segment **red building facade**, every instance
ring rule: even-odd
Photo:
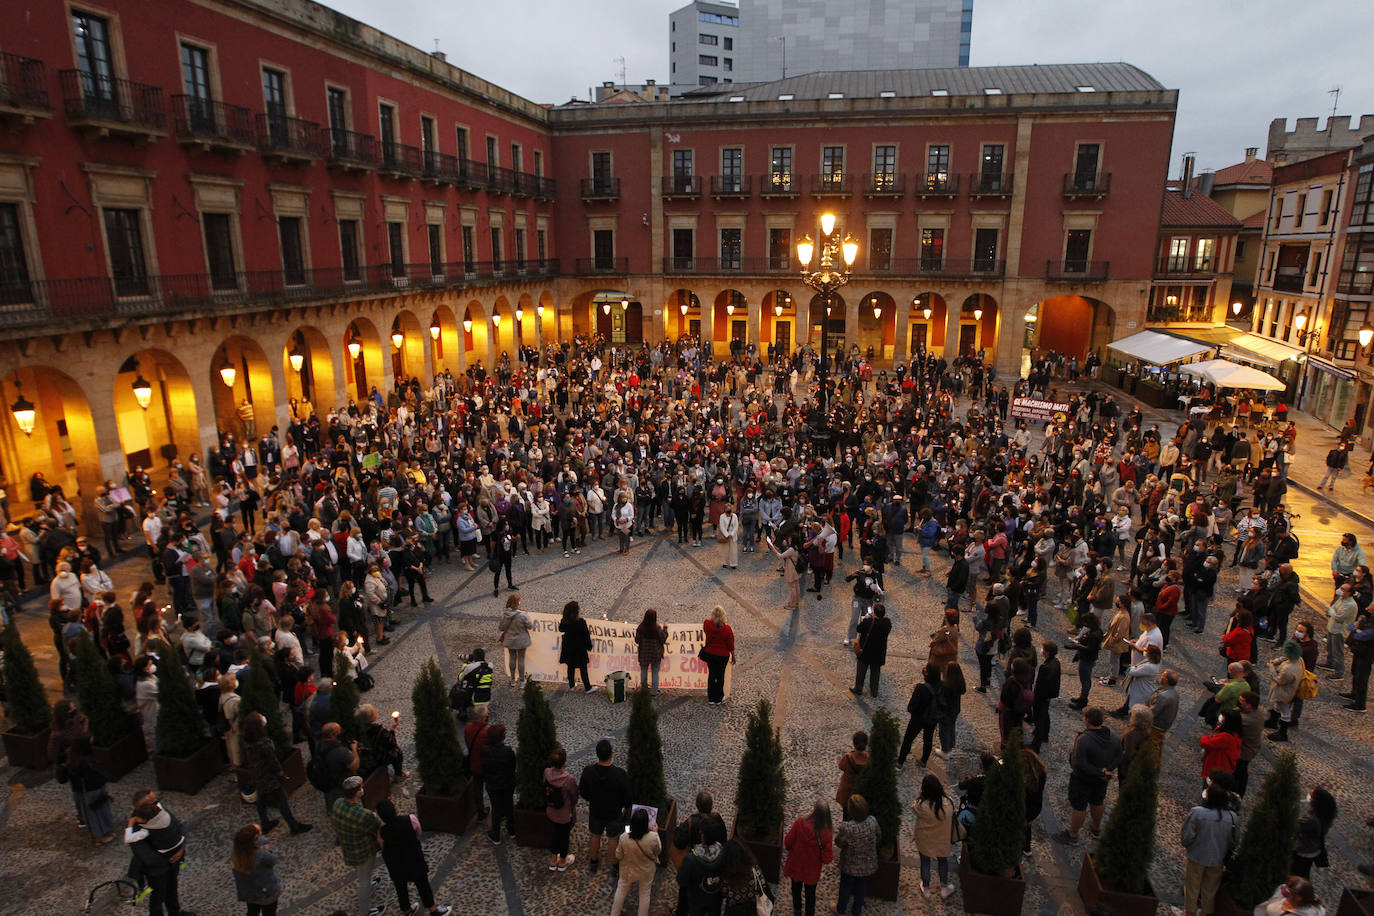
[[[0,399],[35,403],[34,429],[25,431],[9,409],[0,421],[0,472],[14,484],[39,470],[89,498],[99,481],[210,447],[220,434],[285,424],[293,411],[338,409],[395,379],[488,364],[519,347],[601,330],[610,340],[655,341],[696,329],[723,354],[730,339],[788,346],[816,338],[825,310],[796,279],[795,242],[829,210],[862,246],[852,282],[831,305],[832,333],[888,361],[922,346],[945,354],[980,350],[1005,373],[1016,370],[1036,334],[1080,355],[1143,320],[1177,95],[1127,64],[814,75],[676,102],[542,107],[307,0],[7,2],[0,63]]]

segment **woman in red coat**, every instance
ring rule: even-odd
[[[1233,775],[1240,756],[1242,743],[1241,734],[1242,730],[1241,717],[1239,710],[1228,710],[1223,712],[1216,728],[1212,733],[1203,736],[1198,740],[1204,752],[1202,767],[1202,775],[1205,780],[1214,770],[1220,770]]]
[[[810,815],[797,818],[790,827],[784,839],[784,845],[789,852],[782,874],[790,879],[794,914],[802,912],[803,892],[805,896],[805,916],[815,916],[816,889],[822,866],[833,861],[832,820],[828,802],[817,800]]]
[[[718,706],[723,703],[726,665],[734,661],[734,632],[726,620],[724,608],[719,605],[713,608],[711,615],[703,624],[704,644],[702,649],[703,659],[708,667],[707,693],[709,705]]]
[[[1237,609],[1228,622],[1228,626],[1222,638],[1222,647],[1228,662],[1254,662],[1255,658],[1253,653],[1255,636],[1252,612],[1242,609]]]

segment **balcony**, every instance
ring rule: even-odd
[[[550,178],[546,176],[535,176],[536,188],[534,196],[538,200],[550,202],[555,201],[557,197],[557,186],[556,179]]]
[[[762,176],[760,187],[760,195],[765,198],[796,198],[800,197],[801,186],[804,180],[804,176],[786,172],[772,172]]]
[[[421,178],[436,185],[443,184],[455,184],[457,179],[458,165],[458,158],[452,155],[440,153],[436,151],[421,149]]]
[[[504,194],[512,194],[516,193],[518,183],[515,170],[488,164],[486,187],[489,192]]]
[[[1374,273],[1368,270],[1342,271],[1337,282],[1337,292],[1346,295],[1366,296],[1374,295]]]
[[[247,108],[185,95],[172,95],[173,128],[177,141],[184,146],[206,152],[217,151],[238,155],[253,149],[256,141],[252,112]]]
[[[979,257],[968,259],[958,259],[927,256],[907,259],[893,259],[891,269],[886,271],[870,271],[905,276],[937,277],[951,279],[993,279],[1002,277],[1005,272],[1005,259]]]
[[[513,171],[513,193],[517,196],[532,198],[545,197],[544,184],[551,181],[533,173],[518,171]]]
[[[1072,258],[1071,259],[1047,261],[1046,279],[1079,282],[1101,282],[1108,279],[1110,262]]]
[[[266,157],[275,159],[283,164],[304,165],[321,158],[325,155],[325,146],[323,133],[317,123],[276,113],[257,114],[257,138],[259,151]]]
[[[812,175],[811,190],[812,195],[816,197],[846,197],[852,195],[852,180],[848,174],[833,173]]]
[[[992,198],[1009,198],[1013,195],[1014,179],[1014,173],[977,172],[969,174],[969,197]]]
[[[380,163],[378,169],[379,173],[395,180],[407,180],[421,177],[424,171],[423,154],[418,147],[383,140],[380,144]]]
[[[751,176],[735,174],[712,176],[710,181],[711,197],[716,198],[747,198],[751,196]]]
[[[366,171],[376,169],[380,162],[380,157],[377,140],[370,135],[342,129],[328,129],[325,134],[328,164],[343,171]]]
[[[1201,262],[1184,258],[1165,257],[1156,264],[1155,276],[1164,278],[1177,279],[1211,279],[1216,277],[1218,273],[1214,261],[1207,259]]]
[[[1304,268],[1290,269],[1279,267],[1269,286],[1276,291],[1299,293],[1304,292]]]
[[[661,183],[662,197],[666,199],[695,199],[701,196],[702,183],[701,176],[689,175],[662,176]]]
[[[455,157],[455,166],[457,170],[455,177],[455,183],[460,187],[475,191],[485,189],[487,185],[487,164],[473,160]]]
[[[1099,198],[1107,196],[1110,190],[1112,173],[1092,174],[1066,173],[1063,177],[1063,196],[1074,198]]]
[[[45,69],[42,61],[3,52],[0,56],[0,119],[10,119],[25,125],[31,124],[38,118],[50,118],[52,109],[46,85]]]
[[[899,198],[905,195],[906,187],[906,176],[892,172],[884,172],[873,174],[864,174],[863,179],[863,193],[866,198]]]
[[[157,87],[111,77],[89,76],[77,69],[59,71],[64,101],[64,112],[69,124],[75,128],[91,130],[100,136],[118,136],[145,142],[167,135],[167,118],[162,90]]]
[[[581,179],[580,186],[581,199],[585,202],[598,201],[612,201],[617,200],[621,197],[620,178],[605,176]]]
[[[576,275],[627,275],[629,270],[627,257],[593,257],[589,258],[577,258],[575,264]]]
[[[667,256],[662,260],[663,274],[668,275],[684,275],[697,274],[701,275],[744,274],[757,275],[787,272],[791,268],[787,259],[753,258],[726,258],[683,256]]]
[[[959,187],[959,175],[945,172],[927,172],[922,175],[918,182],[916,192],[918,197],[924,198],[937,197],[954,197],[958,195]]]

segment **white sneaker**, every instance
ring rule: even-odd
[[[932,892],[930,888],[924,884],[920,884],[920,891],[924,897],[929,898],[932,896]]]
[[[953,895],[956,889],[953,884],[947,884],[940,892],[942,899],[946,899],[952,895]]]

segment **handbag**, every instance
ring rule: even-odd
[[[857,657],[861,656],[862,650],[861,641],[857,638],[852,641],[851,645],[854,655]]]
[[[697,655],[698,659],[704,662],[708,662],[708,654],[704,645],[698,650]]]
[[[757,865],[754,869],[754,886],[756,898],[756,916],[772,916],[774,908],[774,900],[772,892]]]

